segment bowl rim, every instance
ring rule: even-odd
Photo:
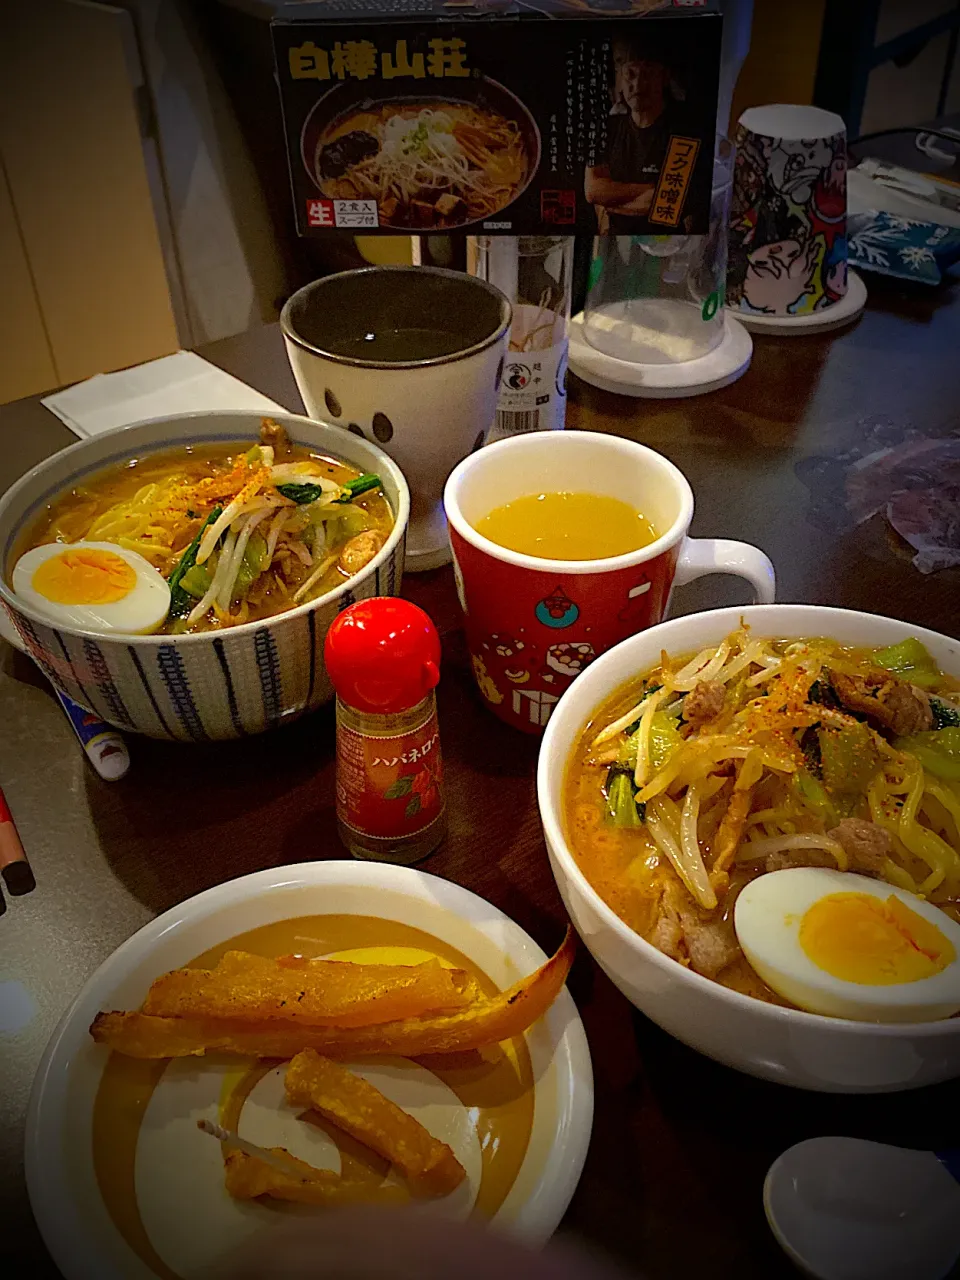
[[[553,758],[559,749],[554,745],[573,713],[565,708],[562,697],[548,724],[541,744],[537,767],[537,798],[553,870],[559,888],[558,864],[566,878],[619,940],[635,950],[643,961],[654,965],[670,978],[711,996],[732,1011],[741,1012],[776,1023],[819,1030],[830,1028],[844,1035],[861,1036],[869,1032],[884,1039],[933,1038],[960,1034],[960,1017],[921,1022],[876,1023],[830,1016],[777,1005],[737,992],[678,963],[658,950],[617,916],[585,877],[567,841],[561,814],[554,811],[552,792]],[[883,615],[825,605],[773,603],[701,611],[666,620],[620,642],[591,664],[571,688],[584,681],[589,688],[594,674],[615,666],[621,651],[679,623],[722,617],[731,623],[729,630],[735,630],[740,617],[747,621],[759,611],[776,610],[791,618],[814,611],[827,621],[840,616],[871,620],[879,618],[903,628],[904,634],[956,644],[945,634]],[[569,754],[565,755],[562,767],[561,788],[569,765]],[[605,695],[597,695],[590,704],[594,710]],[[575,741],[588,722],[584,719],[577,727]]]
[[[398,492],[398,511],[394,513],[394,525],[384,545],[371,561],[345,582],[311,601],[266,618],[212,631],[175,635],[160,633],[145,634],[95,631],[55,621],[18,597],[6,581],[4,567],[0,565],[0,599],[10,612],[23,614],[33,622],[66,635],[91,640],[100,644],[114,642],[144,644],[155,646],[163,644],[190,645],[216,638],[247,636],[282,620],[304,616],[353,589],[353,585],[378,569],[392,557],[399,544],[405,540],[410,512],[409,488],[403,473],[395,461],[378,446],[364,437],[364,444],[376,454],[383,473],[388,473]],[[77,441],[43,459],[32,467],[0,496],[0,515],[15,505],[18,495],[57,459],[81,455],[90,444],[122,435],[130,430],[188,420],[207,421],[241,416],[262,422],[264,418],[332,432],[347,432],[335,424],[284,411],[234,409],[190,411],[131,422]],[[149,448],[151,454],[183,444],[183,440],[160,440]],[[95,463],[90,472],[98,470]]]
[[[88,1044],[86,1029],[92,1014],[103,1005],[131,969],[173,933],[214,919],[229,908],[297,890],[315,891],[328,884],[355,884],[426,902],[463,921],[514,961],[521,951],[536,967],[548,958],[528,932],[504,912],[466,887],[416,868],[339,858],[267,868],[216,884],[151,919],[122,942],[94,970],[58,1020],[47,1041],[30,1090],[24,1144],[27,1191],[43,1238],[66,1276],[88,1280],[121,1275],[116,1269],[89,1272],[86,1246],[95,1227],[80,1215],[62,1159],[50,1160],[49,1136],[44,1131],[70,1105],[69,1086],[76,1040]],[[555,1170],[555,1189],[547,1200],[542,1182],[518,1211],[517,1220],[503,1226],[542,1243],[558,1225],[574,1193],[583,1168],[592,1131],[594,1098],[592,1062],[585,1029],[566,984],[542,1020],[551,1020],[555,1043],[551,1063],[562,1076],[557,1082],[557,1120],[547,1155],[563,1157],[547,1163]],[[53,1108],[52,1119],[42,1117],[43,1107]],[[498,929],[506,930],[507,940],[497,941]],[[282,918],[295,918],[295,910]]]

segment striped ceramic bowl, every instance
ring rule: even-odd
[[[399,594],[410,505],[408,488],[399,467],[378,447],[346,429],[279,412],[270,416],[285,426],[292,441],[382,477],[386,495],[397,521],[382,551],[358,574],[333,592],[272,618],[212,633],[177,636],[109,636],[51,624],[12,592],[8,581],[31,524],[54,497],[113,464],[182,445],[257,441],[262,415],[255,412],[224,411],[176,415],[127,426],[78,443],[52,456],[27,473],[0,498],[0,597],[26,649],[56,687],[78,703],[119,728],[159,738],[200,741],[234,738],[265,731],[321,705],[333,696],[323,663],[323,641],[335,615],[359,598]]]

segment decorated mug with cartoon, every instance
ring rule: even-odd
[[[736,134],[736,157],[728,239],[727,301],[730,306],[752,315],[801,316],[825,310],[845,297],[847,287],[846,190],[847,163],[845,126],[841,117],[816,107],[787,104],[751,107],[741,115]]]
[[[772,603],[775,591],[774,569],[766,554],[749,544],[721,539],[690,539],[687,534],[693,515],[693,493],[683,474],[663,456],[635,442],[592,431],[524,435],[497,443],[465,458],[451,474],[444,495],[459,599],[464,612],[468,646],[477,686],[488,705],[502,720],[530,733],[542,732],[557,701],[576,676],[599,655],[628,636],[663,620],[673,586],[710,573],[729,573],[745,578],[752,586],[756,603]],[[544,492],[592,492],[628,502],[651,522],[658,536],[640,550],[605,559],[564,561],[536,557],[507,549],[479,534],[474,526],[496,508],[525,495]]]

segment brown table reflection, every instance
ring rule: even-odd
[[[4,1032],[0,1124],[3,1155],[0,1257],[11,1257],[10,1277],[56,1275],[30,1218],[22,1175],[22,1136],[30,1083],[46,1039],[84,980],[115,947],[154,915],[218,882],[269,866],[344,856],[334,822],[332,713],[327,709],[272,736],[204,748],[132,739],[133,770],[121,784],[104,784],[90,770],[49,690],[27,659],[0,643],[0,778],[34,867],[39,888],[11,904],[0,924],[0,981],[21,982],[29,997],[25,1026]],[[686,472],[698,498],[692,533],[743,539],[763,547],[777,566],[779,600],[816,602],[886,612],[956,636],[960,617],[960,569],[925,577],[910,564],[910,553],[879,516],[845,533],[831,532],[809,521],[810,492],[794,470],[802,460],[837,452],[877,418],[939,434],[957,428],[960,399],[960,302],[956,283],[933,295],[873,283],[868,311],[854,329],[820,337],[758,339],[752,368],[738,384],[698,400],[633,401],[593,390],[571,378],[568,426],[618,433],[660,449]],[[653,1280],[709,1275],[712,1280],[758,1280],[794,1274],[767,1230],[760,1202],[767,1165],[785,1146],[805,1136],[840,1132],[930,1147],[960,1143],[954,1086],[889,1097],[844,1098],[790,1091],[723,1069],[670,1039],[635,1012],[582,951],[570,980],[593,1053],[597,1092],[593,1138],[583,1178],[563,1225]],[[428,610],[443,635],[444,664],[439,701],[450,805],[450,835],[425,868],[487,897],[550,949],[561,936],[565,915],[549,869],[534,797],[535,740],[520,736],[485,712],[471,681],[451,572],[447,569],[406,578],[404,593]],[[202,348],[203,355],[295,411],[301,407],[275,326]],[[33,398],[0,408],[0,483],[5,487],[30,465],[73,440],[67,430]],[[742,602],[741,585],[709,578],[676,592],[675,612]]]

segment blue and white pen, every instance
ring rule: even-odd
[[[58,690],[53,689],[65,712],[89,760],[100,777],[110,781],[120,780],[130,768],[130,758],[125,742],[119,733],[96,716],[86,711]]]

